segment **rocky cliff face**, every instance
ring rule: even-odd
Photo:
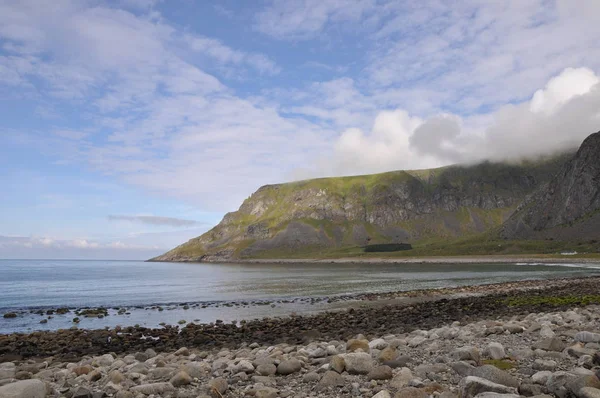
[[[532,195],[505,224],[502,229],[502,235],[507,238],[514,239],[527,239],[531,238],[544,239],[575,240],[587,239],[592,240],[600,240],[600,131],[588,137],[583,143],[573,158],[565,164],[553,179]]]
[[[514,165],[487,163],[470,166],[456,166],[427,170],[394,172],[363,176],[317,179],[262,187],[249,197],[236,212],[228,213],[218,225],[206,233],[153,260],[159,261],[221,261],[233,258],[266,257],[281,257],[294,253],[314,253],[318,251],[377,243],[411,242],[473,235],[498,227],[510,217],[521,202],[543,184],[547,184],[568,158],[571,154]]]

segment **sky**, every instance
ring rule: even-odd
[[[596,0],[395,0],[230,0],[197,1],[187,0],[0,0],[0,186],[0,258],[148,259],[205,232],[261,185],[315,177],[361,174],[491,160],[510,161],[535,157],[577,146],[588,135],[600,129],[600,2]]]

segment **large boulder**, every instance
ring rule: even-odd
[[[491,365],[484,365],[474,369],[470,375],[486,379],[494,383],[514,388],[517,388],[520,382],[514,377],[508,373]]]
[[[373,361],[369,353],[365,353],[357,352],[355,353],[345,354],[343,357],[345,364],[345,368],[348,373],[353,374],[367,374],[373,369],[374,365]]]
[[[517,394],[517,389],[513,387],[509,387],[505,385],[495,383],[489,380],[480,377],[472,376],[468,376],[461,382],[462,386],[460,398],[472,398],[477,396],[478,394],[486,392],[492,392],[504,394]]]
[[[5,398],[45,398],[46,394],[46,387],[45,383],[40,380],[34,379],[29,380],[25,380],[12,383],[0,387],[0,397]]]

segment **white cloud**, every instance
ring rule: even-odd
[[[295,1],[275,0],[265,9],[256,15],[256,27],[259,31],[273,36],[277,38],[301,40],[313,37],[325,28],[328,23],[337,23],[352,22],[356,24],[367,13],[375,7],[375,0],[299,0]]]
[[[313,170],[313,175],[367,173],[380,172],[388,170],[433,167],[453,163],[471,162],[485,160],[515,160],[535,157],[577,147],[588,135],[600,130],[600,83],[597,75],[587,68],[568,68],[548,82],[544,89],[538,90],[530,100],[517,105],[508,105],[489,115],[461,118],[455,115],[443,114],[424,120],[411,116],[405,110],[385,111],[378,114],[369,133],[359,129],[348,129],[341,134],[334,147],[334,157],[319,164],[320,170]]]
[[[110,215],[107,217],[109,221],[122,221],[135,222],[144,224],[164,226],[180,227],[187,226],[187,227],[196,225],[201,224],[200,222],[193,220],[184,219],[171,217],[151,216],[147,215],[137,215],[133,216],[129,215]]]

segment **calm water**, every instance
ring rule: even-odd
[[[492,283],[519,280],[600,274],[599,265],[571,264],[556,265],[516,264],[320,264],[289,265],[273,264],[187,264],[122,261],[0,260],[0,313],[16,310],[22,311],[16,319],[0,319],[0,333],[70,327],[73,314],[52,317],[46,324],[38,323],[43,317],[22,310],[64,307],[127,307],[130,314],[109,316],[103,319],[83,319],[79,327],[98,327],[134,324],[154,326],[161,322],[175,323],[182,318],[188,321],[207,322],[221,319],[226,321],[270,316],[287,315],[292,312],[309,312],[332,308],[325,301],[308,305],[305,301],[286,303],[277,300],[304,297],[318,297],[373,292],[382,292]],[[207,308],[195,307],[185,310],[173,303],[204,303]],[[271,300],[275,305],[245,305],[242,301]],[[166,311],[162,312],[146,308],[158,304],[165,306]],[[230,306],[224,306],[214,302],[237,302]]]

